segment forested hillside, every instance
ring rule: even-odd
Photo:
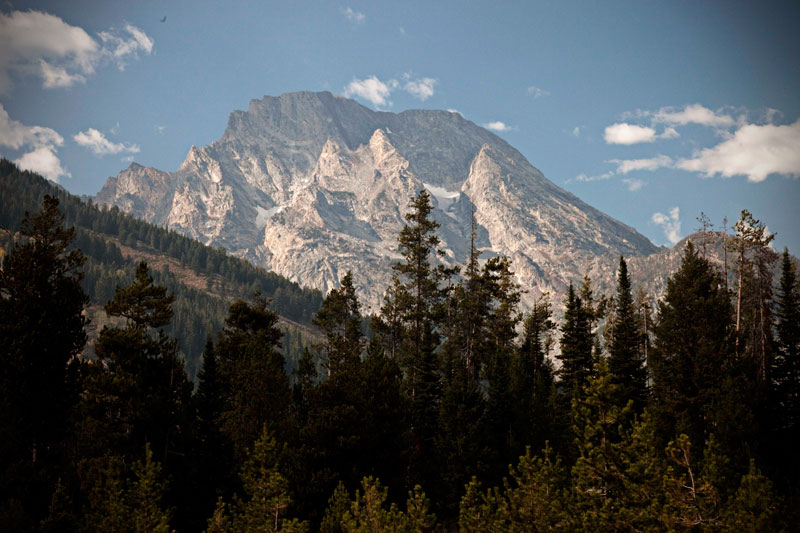
[[[45,194],[59,199],[66,224],[76,228],[76,237],[73,246],[82,250],[87,259],[82,286],[90,297],[89,316],[90,343],[87,348],[91,354],[95,335],[108,320],[101,307],[113,297],[116,286],[129,284],[133,279],[136,266],[141,259],[149,263],[156,283],[166,286],[176,296],[173,305],[175,316],[164,331],[177,338],[191,377],[196,374],[207,335],[215,335],[221,329],[229,305],[235,298],[249,298],[257,291],[271,300],[271,306],[283,319],[281,327],[286,332],[282,348],[292,366],[308,341],[312,317],[322,301],[322,295],[317,291],[304,289],[280,276],[253,266],[246,261],[229,255],[221,248],[211,248],[175,232],[166,230],[136,219],[115,208],[103,209],[82,200],[35,174],[20,170],[6,159],[0,162],[0,254],[14,243],[24,213],[40,210]]]
[[[128,283],[116,285],[103,309],[109,320],[96,337],[93,360],[79,357],[87,338],[84,311],[90,300],[82,287],[87,262],[56,198],[45,195],[39,210],[25,217],[0,269],[0,329],[2,396],[0,400],[0,529],[12,531],[490,531],[778,531],[796,528],[800,498],[800,400],[800,285],[792,256],[776,254],[765,226],[745,210],[729,240],[731,276],[705,258],[702,247],[689,242],[657,305],[636,290],[625,257],[619,257],[614,293],[598,295],[589,278],[567,290],[563,320],[555,321],[547,294],[536,300],[530,312],[522,313],[511,261],[501,256],[482,261],[472,238],[467,263],[459,271],[439,265],[440,243],[429,194],[422,189],[407,207],[406,224],[397,237],[400,254],[379,315],[372,317],[367,339],[355,286],[358,273],[348,273],[312,314],[322,338],[287,372],[278,317],[264,296],[236,300],[228,306],[224,329],[205,343],[196,389],[189,382],[168,327],[175,318],[175,301],[145,262],[138,263]]]

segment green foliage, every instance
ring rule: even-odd
[[[695,445],[693,457],[699,457],[700,446],[707,440],[710,430],[708,422],[723,414],[718,409],[722,406],[716,401],[726,377],[732,370],[733,335],[732,306],[719,275],[708,261],[699,256],[691,242],[686,247],[680,268],[669,280],[664,300],[659,303],[659,315],[650,362],[653,379],[654,415],[661,438],[671,439],[673,435],[686,434]]]
[[[267,299],[256,293],[252,304],[239,300],[231,305],[225,328],[220,334],[215,348],[223,397],[223,404],[220,420],[221,431],[232,444],[236,461],[242,461],[253,444],[259,437],[261,428],[266,425],[273,428],[280,436],[282,427],[286,427],[289,406],[291,399],[288,377],[284,369],[284,358],[278,350],[282,333],[277,327],[278,315],[269,308]]]
[[[436,525],[436,516],[429,512],[429,502],[419,486],[415,486],[409,494],[406,504],[406,512],[400,511],[396,505],[392,503],[387,509],[386,505],[388,491],[378,480],[371,477],[365,477],[362,481],[362,490],[356,492],[349,511],[343,516],[341,526],[343,531],[349,533],[376,532],[380,531],[395,532],[420,532],[432,530]]]
[[[291,502],[288,492],[288,481],[280,472],[278,467],[281,453],[281,449],[275,440],[264,427],[259,438],[255,443],[241,471],[240,476],[244,497],[235,499],[232,512],[231,531],[244,533],[254,531],[275,532],[279,531],[292,532],[306,531],[305,525],[295,519],[283,518]]]
[[[198,361],[207,334],[215,335],[222,328],[231,298],[245,298],[258,291],[272,298],[273,307],[283,316],[297,323],[310,325],[313,314],[319,307],[322,297],[318,290],[304,289],[278,275],[253,266],[246,261],[229,255],[221,248],[211,248],[171,230],[160,228],[127,215],[116,207],[102,208],[68,193],[36,174],[20,170],[6,159],[0,159],[0,227],[14,231],[25,213],[39,208],[47,194],[58,200],[64,215],[64,222],[75,226],[75,239],[73,246],[83,251],[87,258],[82,285],[93,304],[101,306],[113,297],[115,286],[131,283],[137,262],[134,257],[155,257],[170,263],[170,269],[151,273],[156,284],[164,286],[175,295],[173,321],[164,329],[166,333],[178,339],[186,360],[188,373],[193,376],[199,366]],[[187,269],[194,275],[206,278],[206,290],[190,286],[175,269]],[[300,357],[303,348],[288,342],[286,356],[290,361]],[[131,246],[124,257],[120,250],[126,246]]]
[[[69,414],[77,399],[78,385],[75,359],[86,343],[84,308],[89,301],[81,287],[83,255],[79,250],[68,250],[76,231],[64,227],[65,221],[56,198],[46,196],[40,212],[33,215],[26,213],[22,222],[19,242],[3,257],[0,275],[0,436],[0,501],[10,500],[12,496],[27,493],[24,501],[49,497],[57,478],[63,473],[66,434]],[[37,521],[42,517],[37,509],[25,509]]]
[[[620,256],[620,261],[617,282],[617,293],[615,301],[615,311],[611,331],[608,366],[612,377],[612,382],[618,386],[618,391],[616,402],[621,408],[632,400],[634,412],[641,412],[647,401],[647,374],[643,355],[640,350],[642,345],[634,307],[630,279],[624,258]]]
[[[88,495],[88,504],[83,523],[83,531],[148,531],[166,533],[170,531],[169,524],[171,510],[164,508],[163,501],[167,489],[162,479],[161,465],[153,460],[152,452],[148,443],[145,447],[144,460],[135,461],[130,471],[126,470],[124,461],[119,457],[107,456],[82,463],[82,478],[85,490]]]
[[[322,351],[322,358],[325,363],[330,377],[334,375],[359,361],[362,345],[361,318],[359,310],[359,305],[353,284],[352,272],[348,271],[342,280],[340,288],[331,290],[323,302],[319,310],[314,316],[313,323],[325,333],[326,341]]]

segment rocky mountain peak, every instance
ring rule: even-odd
[[[247,110],[232,112],[224,136],[207,147],[192,147],[182,165],[173,173],[133,165],[107,182],[96,201],[120,206],[136,215],[220,246],[299,282],[325,290],[335,287],[348,269],[360,279],[361,296],[369,308],[378,309],[397,253],[396,237],[402,227],[409,200],[424,186],[431,194],[436,207],[432,215],[441,224],[440,235],[447,252],[445,262],[465,262],[471,213],[475,209],[482,256],[510,255],[519,280],[531,299],[544,290],[560,292],[569,281],[580,279],[591,258],[599,254],[647,255],[657,248],[633,229],[597,211],[546,179],[520,153],[497,136],[453,112],[416,110],[393,113],[372,111],[351,100],[327,93],[300,92],[252,100]]]

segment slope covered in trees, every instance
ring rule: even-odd
[[[221,329],[228,306],[233,299],[250,297],[256,290],[270,299],[273,307],[281,316],[288,335],[284,342],[284,349],[292,362],[296,361],[309,340],[305,339],[313,314],[319,307],[322,297],[318,291],[304,289],[280,276],[255,267],[246,261],[231,256],[221,249],[211,248],[175,232],[166,230],[134,218],[115,208],[101,209],[69,193],[34,173],[20,170],[12,163],[4,159],[0,161],[0,250],[9,250],[18,236],[19,224],[26,212],[34,212],[39,209],[46,194],[58,199],[67,224],[75,228],[75,239],[72,246],[81,250],[86,259],[82,284],[90,299],[90,353],[97,333],[109,319],[100,309],[114,294],[115,286],[131,283],[139,260],[149,261],[155,282],[166,287],[175,295],[173,319],[165,330],[179,340],[179,347],[187,362],[187,369],[192,376],[196,373],[206,336],[214,334]]]
[[[0,469],[0,527],[16,531],[169,531],[509,531],[554,529],[568,531],[776,531],[796,525],[799,492],[796,456],[800,295],[795,264],[785,252],[779,280],[765,279],[770,256],[763,239],[748,240],[731,282],[690,242],[656,312],[645,312],[646,298],[634,298],[626,261],[620,260],[615,294],[597,297],[588,278],[567,295],[568,314],[559,325],[553,319],[549,300],[541,298],[529,313],[521,313],[510,261],[500,257],[481,262],[473,246],[462,276],[437,265],[437,224],[429,219],[430,199],[423,190],[412,200],[399,243],[402,254],[380,315],[372,318],[367,339],[351,275],[323,300],[313,319],[322,332],[320,341],[304,351],[293,372],[287,372],[278,315],[262,295],[231,303],[220,333],[207,338],[196,390],[192,388],[166,326],[175,318],[174,299],[145,262],[137,263],[131,280],[116,287],[103,308],[112,319],[98,334],[93,361],[78,357],[86,338],[82,311],[88,299],[80,287],[85,266],[83,252],[68,246],[74,235],[53,197],[45,197],[40,213],[24,217],[19,237],[4,258],[0,272],[0,310],[6,318],[0,329],[2,391],[0,421],[5,439]],[[760,223],[745,213],[735,239],[749,239]],[[555,330],[561,330],[560,368],[553,365]],[[51,310],[53,297],[65,305]]]

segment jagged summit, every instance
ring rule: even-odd
[[[376,310],[389,279],[391,262],[397,258],[396,236],[403,225],[409,199],[423,187],[431,193],[437,206],[432,216],[442,225],[440,233],[450,263],[464,263],[467,254],[470,214],[475,207],[480,245],[485,255],[509,254],[529,299],[545,289],[560,294],[570,280],[579,279],[597,254],[647,255],[658,249],[637,231],[598,211],[545,178],[522,154],[496,135],[451,111],[411,110],[398,113],[372,111],[354,101],[325,92],[297,92],[251,101],[247,111],[232,112],[224,136],[205,147],[192,147],[177,172],[166,172],[133,164],[116,177],[110,178],[96,198],[97,202],[116,205],[140,217],[227,249],[299,282],[325,290],[335,287],[348,269],[354,271],[367,306]]]

